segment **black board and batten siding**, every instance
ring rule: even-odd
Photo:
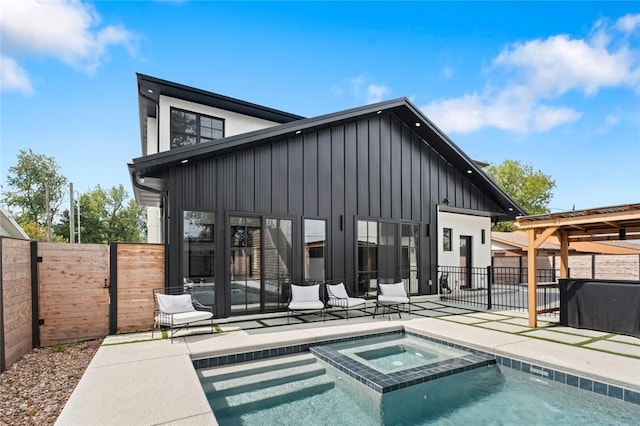
[[[294,219],[294,247],[302,245],[302,220],[308,217],[327,220],[328,259],[327,278],[345,278],[350,286],[355,279],[356,259],[356,218],[387,219],[420,223],[420,294],[437,293],[436,285],[429,286],[428,280],[434,277],[437,260],[436,223],[437,206],[447,197],[450,206],[480,211],[501,212],[500,208],[465,176],[465,171],[458,170],[440,155],[408,125],[390,112],[343,122],[293,135],[283,135],[276,139],[217,156],[197,160],[169,169],[168,222],[169,282],[182,282],[180,269],[182,224],[182,211],[187,210],[214,211],[215,217],[216,282],[228,282],[229,236],[228,216],[232,214],[273,216]],[[294,250],[294,279],[302,279],[302,249]]]

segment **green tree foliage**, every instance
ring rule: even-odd
[[[530,215],[549,213],[548,205],[552,195],[552,189],[555,188],[555,181],[540,171],[534,171],[531,165],[523,165],[518,161],[510,160],[506,160],[498,165],[491,164],[485,170],[492,179],[514,200]],[[497,231],[512,231],[517,229],[514,222],[501,222],[493,228]]]
[[[130,199],[122,184],[107,191],[99,186],[81,195],[79,200],[80,204],[80,227],[82,243],[135,242],[143,242],[146,234],[146,225],[144,221],[144,209],[138,206],[134,199]],[[62,214],[62,220],[54,227],[55,233],[68,239],[69,227],[69,211],[65,210]]]
[[[47,219],[46,193],[48,188],[49,200],[49,207],[52,220],[57,214],[64,199],[67,182],[67,178],[60,173],[60,168],[52,157],[35,153],[30,149],[26,151],[20,149],[16,165],[9,168],[8,172],[7,183],[9,190],[4,193],[2,200],[15,214],[16,220],[25,230],[32,239],[46,239],[46,233],[41,230],[46,229]]]

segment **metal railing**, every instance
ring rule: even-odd
[[[496,267],[481,267],[471,268],[455,266],[438,266],[438,275],[439,293],[442,300],[473,306],[478,306],[488,309],[498,309],[520,311],[528,311],[528,296],[527,273],[526,268]],[[555,271],[551,269],[538,269],[537,274],[537,314],[547,314],[554,313],[559,310],[559,289],[558,284],[555,280]]]

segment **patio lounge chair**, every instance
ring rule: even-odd
[[[169,327],[171,343],[176,332],[183,328],[188,330],[189,326],[208,320],[212,331],[213,329],[213,315],[212,308],[203,305],[193,298],[191,294],[167,294],[170,289],[153,289],[155,303],[154,316],[154,326],[152,332],[152,339],[156,328]]]
[[[326,307],[320,292],[321,290],[321,284],[317,283],[292,283],[291,285],[290,300],[288,306],[287,324],[295,311],[320,311],[324,321],[326,321]]]
[[[391,310],[394,309],[398,314],[401,319],[401,305],[408,305],[408,312],[410,316],[410,297],[407,293],[403,282],[396,282],[398,283],[386,284],[377,283],[378,291],[373,317],[374,319],[380,306],[382,307],[383,316],[386,307],[390,320],[391,314]]]
[[[346,311],[346,319],[349,319],[349,309],[357,307],[361,305],[366,308],[366,303],[365,299],[357,297],[350,293],[342,281],[329,281],[326,285],[328,300],[328,306],[335,307],[339,307]]]

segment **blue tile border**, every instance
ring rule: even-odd
[[[492,358],[490,362],[502,366],[510,368],[541,378],[546,379],[634,404],[640,405],[640,392],[616,385],[603,382],[515,359],[478,350],[443,340],[407,331],[396,330],[327,340],[322,341],[240,353],[192,360],[195,369],[201,369],[215,367],[242,362],[258,360],[300,353],[310,352],[310,348],[330,344],[393,335],[408,335],[435,342],[482,357],[488,356]],[[414,378],[402,382],[386,384],[387,392],[420,383]],[[428,375],[428,381],[454,374],[453,371],[434,371]],[[364,384],[381,393],[384,387],[363,382]],[[455,372],[464,371],[465,366],[458,366],[459,370]]]

